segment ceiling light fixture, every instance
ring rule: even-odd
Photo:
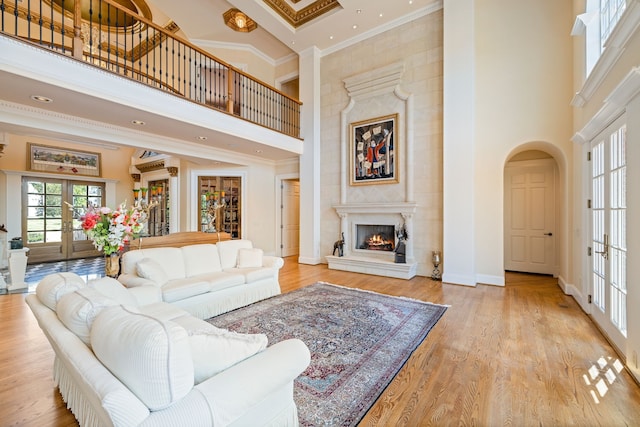
[[[38,95],[32,95],[31,98],[32,99],[39,102],[46,103],[50,103],[54,101],[50,98],[44,96]]]
[[[132,124],[137,125],[141,125],[139,126],[145,125],[145,122],[140,120],[132,120]]]
[[[197,137],[198,139],[203,141],[208,139],[208,137],[206,136],[199,136]]]
[[[240,32],[250,32],[254,30],[258,27],[255,21],[254,21],[245,14],[239,10],[232,7],[223,14],[223,19],[226,25],[235,31]]]

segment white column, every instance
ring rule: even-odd
[[[474,154],[475,124],[474,101],[475,97],[474,74],[475,57],[474,46],[474,0],[444,0],[444,76],[443,147],[443,262],[442,266],[444,282],[473,286],[476,285],[474,205]]]
[[[304,151],[300,158],[300,246],[298,262],[305,264],[317,264],[321,263],[320,248],[320,52],[315,46],[302,52],[299,59],[300,79],[300,99],[303,103],[301,115],[301,133],[304,140]]]

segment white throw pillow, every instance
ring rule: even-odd
[[[194,386],[194,372],[187,330],[170,321],[165,321],[140,313],[136,309],[123,306],[114,306],[105,309],[96,317],[91,330],[91,345],[97,358],[152,411],[161,410],[168,407],[184,398]]]
[[[90,332],[94,319],[104,308],[118,304],[115,300],[111,299],[94,289],[87,287],[65,295],[61,297],[57,304],[57,313],[58,317],[65,326],[83,341],[86,345],[90,346]]]
[[[263,350],[267,347],[268,339],[265,334],[242,334],[218,328],[210,329],[190,332],[189,340],[194,367],[195,383],[197,384]]]
[[[115,279],[110,277],[104,277],[92,280],[87,283],[88,287],[93,288],[105,296],[114,300],[119,304],[134,306],[136,306],[137,302],[122,283]]]
[[[39,282],[36,288],[36,294],[41,302],[51,309],[55,311],[57,303],[63,295],[73,292],[86,286],[85,281],[75,273],[67,272],[62,273],[56,273],[48,275]]]
[[[251,268],[262,267],[263,257],[263,250],[258,248],[238,248],[237,263],[237,268]]]
[[[139,276],[152,281],[160,287],[167,283],[168,279],[167,275],[165,271],[162,266],[156,261],[150,258],[144,258],[138,262],[136,266],[136,271]]]

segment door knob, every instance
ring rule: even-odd
[[[551,236],[554,234],[551,232],[543,234],[547,236]]]

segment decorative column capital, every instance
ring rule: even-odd
[[[172,166],[168,166],[170,167],[166,167],[166,168],[168,172],[171,177],[177,177],[178,173],[178,167]]]
[[[141,174],[137,173],[132,173],[131,176],[134,181],[134,182],[139,183],[141,180]]]

